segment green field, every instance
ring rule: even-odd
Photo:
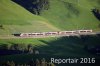
[[[0,25],[3,25],[4,29],[0,29],[0,35],[9,35],[7,34],[11,35],[12,33],[21,32],[38,32],[47,31],[51,31],[60,30],[58,29],[54,26],[49,24],[48,20],[44,18],[33,14],[29,12],[22,7],[15,3],[10,0],[0,0]]]
[[[99,0],[89,1],[91,0],[79,0],[79,2],[76,1],[78,0],[50,0],[50,8],[47,10],[45,10],[41,12],[41,15],[35,15],[31,13],[25,9],[21,6],[17,4],[10,0],[0,0],[0,25],[3,25],[4,29],[0,29],[0,35],[9,35],[7,34],[11,35],[12,33],[25,32],[35,32],[52,31],[69,30],[86,29],[94,29],[92,30],[96,31],[100,30],[99,24],[100,26],[100,21],[97,19],[96,18],[91,11],[91,9],[95,8],[99,8],[100,6]]]
[[[70,30],[83,29],[87,29],[100,30],[100,28],[98,26],[100,23],[100,21],[96,19],[94,15],[93,15],[91,11],[93,11],[90,9],[93,9],[97,7],[100,8],[100,3],[97,2],[100,0],[94,0],[93,2],[89,0],[78,0],[78,3],[77,0],[50,0],[50,5],[51,5],[49,10],[46,10],[46,11],[42,13],[42,16],[48,19],[52,25],[54,25],[59,28],[63,30]]]

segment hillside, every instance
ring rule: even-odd
[[[50,2],[50,9],[48,10],[44,10],[46,11],[42,12],[42,16],[48,19],[51,24],[55,25],[57,27],[62,29],[63,30],[67,30],[82,29],[90,29],[99,30],[100,28],[100,27],[97,26],[100,24],[100,21],[95,17],[91,11],[93,10],[91,9],[97,8],[95,7],[100,8],[100,2],[99,0],[95,0],[91,2],[91,0],[49,0]]]
[[[100,6],[99,0],[95,0],[91,2],[90,0],[78,0],[80,1],[76,0],[49,0],[49,8],[46,10],[41,10],[41,14],[39,15],[35,15],[30,12],[18,4],[10,0],[0,0],[0,25],[3,25],[4,29],[0,29],[0,34],[2,35],[14,33],[19,32],[35,32],[48,31],[52,31],[69,30],[86,29],[92,29],[96,31],[100,30],[100,21],[95,17],[91,11],[91,9],[93,9],[97,7],[98,8],[100,7],[99,4]]]
[[[26,9],[25,8],[27,7],[25,7],[28,2],[26,2],[24,7],[15,2],[11,0],[0,0],[0,47],[1,51],[4,50],[4,53],[6,49],[7,51],[5,52],[10,53],[8,51],[12,50],[16,51],[17,50],[26,51],[30,52],[29,46],[33,48],[30,50],[38,50],[40,54],[40,55],[35,55],[38,57],[50,58],[52,56],[56,57],[54,58],[60,57],[58,56],[65,58],[62,56],[71,57],[69,56],[75,57],[88,58],[92,57],[92,58],[96,57],[99,59],[100,57],[99,53],[95,52],[94,51],[96,47],[100,47],[100,35],[87,35],[78,37],[74,36],[64,37],[51,37],[43,38],[45,37],[37,38],[23,38],[25,37],[17,38],[18,37],[11,38],[14,36],[11,34],[15,33],[19,33],[24,32],[28,33],[32,32],[36,32],[53,31],[60,31],[65,30],[65,31],[69,30],[86,29],[91,29],[94,31],[100,31],[100,20],[98,20],[92,12],[92,9],[99,8],[100,8],[100,0],[48,0],[49,2],[48,6],[49,5],[48,9],[41,8],[41,9],[38,14],[36,9],[32,7],[33,8],[29,8],[30,6]],[[25,64],[25,61],[30,61],[30,57],[32,59],[36,58],[34,55],[34,52],[32,52],[33,54],[24,54],[24,53],[16,55],[10,55],[4,56],[4,55],[0,57],[0,64],[10,60],[13,61],[17,61]],[[46,0],[29,0],[31,1],[48,1]],[[37,2],[30,2],[34,4]],[[22,1],[29,1],[27,0],[21,0]],[[28,8],[33,10],[29,11]],[[17,1],[21,1],[19,0],[17,0]],[[38,7],[40,5],[39,3]],[[44,6],[43,3],[42,6]],[[43,53],[44,56],[42,56]],[[49,54],[51,56],[48,56]],[[10,39],[7,38],[9,37]],[[2,52],[0,52],[1,53],[2,55]],[[12,51],[11,53],[13,53]],[[45,56],[46,54],[47,56]],[[64,66],[63,64],[62,66]],[[2,38],[3,37],[5,38]]]
[[[35,32],[40,31],[49,31],[49,30],[53,31],[58,30],[58,29],[48,23],[48,19],[47,21],[46,19],[39,16],[37,16],[29,12],[22,7],[10,0],[0,0],[0,26],[2,24],[4,28],[5,29],[0,29],[0,34],[2,35],[9,34],[17,32],[33,32],[37,31]],[[43,28],[42,29],[42,30],[39,29]]]

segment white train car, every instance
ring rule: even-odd
[[[75,31],[65,31],[67,35],[68,34],[75,34],[77,32]]]
[[[43,32],[39,32],[41,33],[36,33],[36,36],[44,36],[46,34]]]
[[[30,36],[28,35],[32,33],[21,33],[20,36],[21,37],[28,37]]]
[[[45,32],[45,36],[48,36],[59,35],[59,31],[57,32]]]
[[[59,35],[65,35],[67,33],[65,31],[61,31],[60,30]]]
[[[39,36],[43,36],[45,34],[41,32],[42,33],[22,33],[21,32],[20,37],[30,37]]]
[[[75,31],[80,34],[87,33],[92,33],[94,31],[90,30],[77,30],[79,31]]]
[[[76,31],[63,31],[59,32],[59,35],[67,35],[76,33]]]
[[[28,37],[28,33],[22,33],[21,32],[20,37]]]

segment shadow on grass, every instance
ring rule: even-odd
[[[91,35],[83,36],[82,35],[79,37],[72,36],[68,37],[64,37],[56,38],[55,39],[51,41],[47,41],[43,39],[42,41],[42,39],[40,40],[39,41],[47,45],[36,46],[32,46],[33,48],[32,49],[33,51],[38,50],[39,52],[39,54],[44,54],[53,55],[68,56],[77,56],[81,57],[86,56],[84,57],[89,56],[94,56],[93,53],[92,55],[90,51],[89,53],[87,47],[90,46],[91,47],[92,46],[96,47],[94,46],[100,46],[99,42],[100,44],[100,35],[89,36]],[[9,51],[9,49],[12,50],[12,49],[24,51],[27,49],[28,49],[28,44],[26,45],[27,44],[18,44],[10,42],[8,43],[12,45],[5,44],[1,44],[0,46],[0,49],[7,49],[7,47]],[[29,45],[33,45],[31,44],[29,44]]]
[[[14,2],[18,4],[23,7],[30,12],[37,15],[40,15],[40,12],[43,10],[48,10],[49,6],[49,1],[47,0],[11,0]]]
[[[77,58],[78,57],[87,57],[85,58],[91,57],[89,56],[95,57],[96,55],[95,56],[87,52],[84,48],[84,46],[89,45],[89,46],[94,45],[100,45],[99,42],[100,44],[100,35],[97,35],[93,36],[88,36],[74,37],[64,37],[58,38],[52,41],[48,42],[43,40],[38,40],[44,43],[44,44],[48,44],[45,46],[35,47],[41,52],[39,53],[44,53],[42,54],[37,55],[31,54],[27,54],[13,55],[9,56],[11,55],[7,56],[5,56],[0,59],[0,61],[4,62],[8,60],[11,61],[13,60],[14,61],[17,63],[24,63],[22,64],[27,63],[30,61],[31,61],[32,57],[35,61],[36,58],[40,59],[44,58],[48,61],[50,61],[50,58],[53,58],[51,57],[56,58],[62,58],[73,57]],[[67,66],[71,66],[70,64],[64,64],[66,65],[62,65],[64,66],[69,65]],[[75,66],[78,66],[80,66],[81,65],[82,66],[82,65],[83,64],[80,64]],[[90,65],[84,65],[84,63],[83,66],[89,66]],[[56,65],[59,66],[63,66],[61,65]],[[74,66],[76,65],[72,64],[72,66],[75,65]]]
[[[92,12],[96,18],[100,21],[100,10],[96,9],[92,9]]]
[[[43,40],[39,40],[42,42],[48,45],[46,46],[42,46],[38,48],[40,51],[40,52],[44,52],[44,54],[60,55],[75,56],[89,56],[90,55],[91,57],[91,53],[88,53],[84,47],[87,45],[89,46],[90,44],[90,46],[93,45],[99,45],[100,41],[100,36],[83,36],[79,37],[62,37],[50,42],[49,42]]]

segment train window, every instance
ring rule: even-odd
[[[72,32],[65,32],[68,33],[74,33]]]
[[[31,35],[35,35],[37,34],[33,34]]]
[[[27,35],[31,35],[33,34],[29,34]]]
[[[22,34],[19,36],[23,36],[23,37],[28,35],[26,34]]]
[[[79,31],[82,32],[87,32],[85,31]]]
[[[60,32],[60,34],[65,34],[67,32]]]
[[[54,34],[58,34],[56,33],[51,33]]]
[[[44,35],[42,34],[36,34],[39,35]]]
[[[86,32],[90,32],[92,31],[88,31]]]
[[[41,34],[36,34],[39,35]]]
[[[44,34],[39,34],[42,35]]]
[[[24,34],[22,35],[26,35],[28,34]]]
[[[77,32],[72,32],[75,33]]]
[[[46,33],[47,35],[52,33]]]

